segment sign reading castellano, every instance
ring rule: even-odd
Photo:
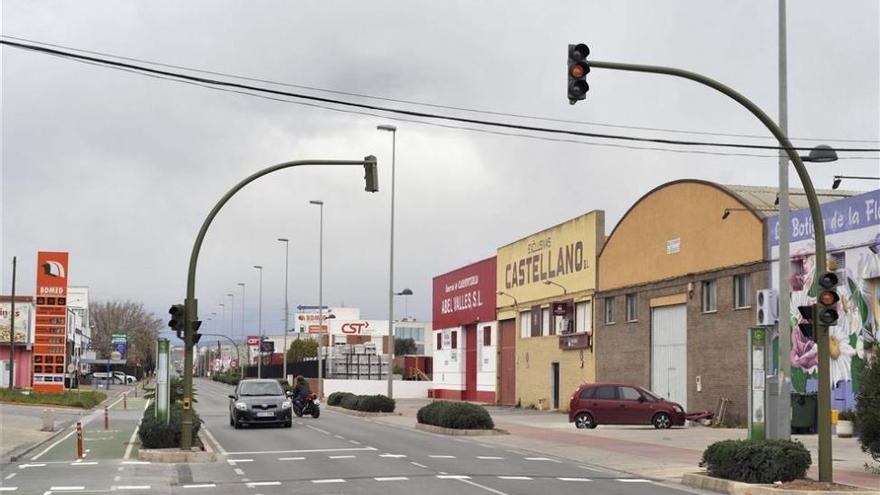
[[[516,298],[520,302],[546,297],[547,290],[545,282],[550,281],[564,286],[569,293],[585,290],[595,289],[595,262],[604,234],[604,215],[600,212],[591,212],[514,242],[498,249],[497,289]]]

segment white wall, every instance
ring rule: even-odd
[[[497,330],[497,322],[493,321],[491,322],[481,323],[477,324],[477,357],[478,361],[477,372],[477,391],[490,391],[494,392],[496,389],[496,374],[497,346],[498,333]],[[484,327],[491,327],[491,346],[484,346],[483,335]]]
[[[462,327],[455,327],[431,332],[432,336],[430,345],[433,349],[433,378],[437,389],[464,390],[464,382],[465,378],[464,371],[464,333]],[[457,332],[457,349],[451,349],[451,332]],[[443,341],[441,349],[437,349],[437,334],[443,334]]]
[[[324,394],[327,395],[334,392],[348,392],[356,394],[368,395],[387,394],[387,380],[356,380],[334,379],[324,379]],[[434,388],[434,382],[428,381],[411,381],[395,380],[393,386],[393,394],[395,399],[420,398],[428,398],[428,389]]]

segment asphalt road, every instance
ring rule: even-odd
[[[664,485],[597,466],[587,466],[522,450],[508,450],[481,443],[478,438],[449,437],[408,429],[397,428],[366,419],[324,411],[319,419],[300,418],[291,429],[271,427],[234,430],[228,423],[228,395],[233,387],[213,382],[198,381],[197,408],[209,433],[221,448],[221,462],[209,464],[169,465],[144,464],[132,459],[96,459],[87,464],[71,460],[36,461],[28,460],[5,467],[1,473],[4,492],[45,494],[73,492],[84,493],[219,493],[262,495],[299,493],[316,494],[378,494],[471,495],[509,495],[545,492],[556,494],[680,494],[694,491]]]

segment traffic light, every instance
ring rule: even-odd
[[[591,71],[586,59],[590,52],[588,45],[582,44],[570,44],[568,48],[568,97],[570,104],[574,105],[577,101],[584,100],[589,89],[589,85],[586,81],[586,75]]]
[[[167,325],[176,332],[178,338],[183,339],[182,332],[184,328],[185,310],[185,306],[182,304],[175,304],[168,310],[171,317]]]
[[[198,343],[201,338],[203,336],[197,332],[202,324],[201,320],[196,320],[192,322],[192,328],[193,332],[192,337],[192,341],[193,345],[199,344]]]
[[[378,175],[376,157],[371,155],[365,158],[364,168],[365,172],[365,190],[368,192],[376,192],[379,190],[378,183]]]
[[[819,282],[820,291],[817,298],[818,308],[818,320],[822,325],[830,327],[837,324],[839,316],[836,307],[840,299],[836,289],[839,282],[838,276],[833,272],[827,272],[820,277]]]
[[[807,305],[803,306],[798,306],[798,308],[802,321],[797,324],[802,334],[807,338],[811,340],[815,340],[815,337],[813,323],[815,305]]]

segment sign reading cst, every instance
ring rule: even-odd
[[[495,320],[496,292],[495,288],[497,262],[495,256],[433,278],[433,317],[434,327],[439,329],[456,327],[481,321],[486,322]]]

